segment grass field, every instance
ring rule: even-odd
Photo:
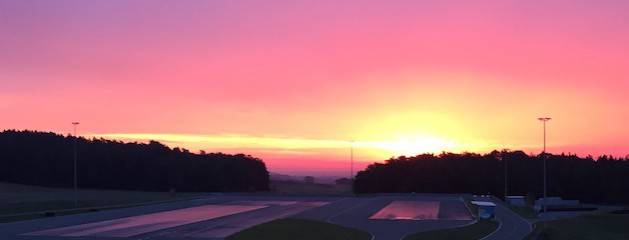
[[[536,223],[535,230],[532,234],[525,239],[531,239],[541,231],[541,235],[546,235],[545,239],[558,240],[583,240],[590,239],[613,240],[620,240],[629,239],[629,214],[590,213],[579,216],[575,218],[552,221],[548,221],[546,230],[542,230],[543,223],[541,222]]]
[[[404,240],[437,240],[444,239],[471,240],[475,240],[480,239],[486,236],[494,231],[498,228],[498,222],[492,221],[478,221],[477,223],[463,227],[447,229],[438,230],[418,233],[407,236]]]
[[[371,235],[365,232],[355,229],[348,228],[329,223],[309,220],[295,219],[280,219],[262,224],[245,230],[228,237],[227,240],[293,240],[297,239],[302,240],[318,240],[322,239],[327,240],[371,240]]]
[[[201,193],[177,193],[173,195],[169,192],[116,191],[108,190],[90,190],[80,189],[76,194],[78,201],[78,208],[83,210],[74,211],[70,209],[76,209],[74,204],[75,192],[71,189],[41,187],[8,183],[0,183],[0,222],[14,221],[31,219],[43,217],[42,212],[56,212],[56,215],[61,215],[85,212],[92,208],[97,208],[100,210],[111,208],[119,208],[124,205],[163,201],[168,201],[201,196]]]
[[[508,208],[522,217],[526,219],[535,219],[539,218],[539,216],[538,212],[533,209],[529,206],[518,206],[508,205]]]

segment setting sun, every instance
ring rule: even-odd
[[[476,3],[461,0],[437,5],[428,1],[377,2],[368,0],[359,4],[339,1],[241,3],[232,1],[134,2],[113,0],[84,2],[80,1],[0,1],[0,108],[2,129],[28,129],[66,134],[74,132],[72,122],[80,122],[76,132],[82,136],[147,142],[153,140],[192,151],[244,153],[263,159],[271,171],[346,171],[352,146],[356,162],[377,162],[399,155],[415,155],[427,152],[486,152],[507,148],[536,154],[542,150],[542,125],[536,118],[543,116],[553,117],[547,127],[548,152],[626,156],[629,139],[629,111],[624,111],[628,105],[629,33],[624,23],[629,22],[626,3],[581,4],[570,1],[528,3],[525,9],[521,3],[504,2]],[[536,14],[533,9],[554,14]]]
[[[449,141],[442,139],[430,137],[414,136],[400,136],[397,140],[387,141],[370,142],[365,145],[383,150],[383,153],[387,153],[391,156],[413,156],[425,153],[438,153],[444,151],[455,151],[459,149],[460,145],[452,141]]]
[[[0,224],[0,237],[5,238],[56,237],[105,238],[306,239],[411,239],[438,236],[454,239],[513,239],[572,236],[595,239],[612,234],[617,239],[629,239],[623,214],[629,199],[629,0],[574,1],[366,0],[355,1],[333,0],[298,1],[290,0],[0,0],[0,196],[0,222],[27,219],[22,223]],[[13,212],[14,205],[25,211]]]

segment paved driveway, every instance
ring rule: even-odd
[[[363,230],[371,234],[375,240],[398,240],[410,234],[422,231],[426,231],[460,226],[472,223],[471,217],[466,220],[455,220],[447,217],[453,212],[458,212],[462,211],[469,216],[469,211],[463,204],[459,196],[430,196],[410,195],[390,196],[384,196],[368,198],[348,198],[320,207],[315,210],[304,212],[293,217],[297,218],[301,218],[325,221],[340,225]],[[445,207],[438,210],[446,215],[440,215],[441,219],[397,219],[393,217],[390,219],[369,219],[387,206],[396,202],[440,202],[440,205]]]
[[[239,231],[269,221],[290,216],[311,209],[325,205],[338,199],[336,198],[296,197],[222,196],[224,197],[210,197],[203,199],[114,210],[108,211],[42,219],[37,220],[4,224],[0,224],[0,239],[7,240],[26,239],[30,240],[51,239],[65,239],[76,237],[83,239],[173,239],[221,239]]]
[[[531,224],[523,218],[503,205],[502,202],[493,199],[487,198],[476,198],[476,200],[487,201],[491,201],[496,204],[495,215],[500,224],[499,228],[495,232],[482,239],[485,240],[515,240],[522,239],[527,236],[531,229]]]

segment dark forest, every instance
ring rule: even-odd
[[[241,154],[231,155],[219,153],[192,153],[185,149],[176,148],[172,149],[156,141],[151,141],[147,144],[141,143],[126,143],[111,140],[76,138],[72,136],[65,137],[54,133],[27,131],[6,130],[0,133],[0,181],[33,185],[70,188],[74,186],[74,145],[76,140],[77,150],[78,188],[168,191],[172,189],[179,191],[265,191],[269,189],[269,174],[263,161],[248,155]]]
[[[507,194],[526,196],[530,198],[537,198],[543,195],[543,166],[542,155],[530,156],[521,151],[495,151],[484,155],[469,153],[456,154],[452,153],[443,153],[439,155],[426,154],[417,156],[392,158],[384,163],[375,163],[369,166],[363,171],[357,173],[354,184],[354,192],[361,193],[389,192],[396,193],[408,192],[427,193],[454,193],[491,194],[502,198],[504,196],[505,162],[507,173]],[[588,203],[629,204],[629,159],[602,156],[595,159],[590,156],[583,158],[573,155],[559,155],[547,154],[547,195],[579,200]]]

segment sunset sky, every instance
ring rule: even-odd
[[[547,152],[625,156],[629,150],[629,1],[321,1],[209,1],[113,0],[91,1],[55,0],[0,0],[0,129],[51,131],[66,135],[73,132],[72,121],[80,122],[77,131],[81,136],[138,141],[154,139],[173,147],[178,146],[196,151],[251,154],[264,160],[271,172],[302,174],[321,172],[349,174],[350,149],[353,144],[356,169],[392,156],[447,151],[457,152],[468,151],[483,153],[504,148],[538,154],[542,149],[542,124],[537,117],[552,117],[547,124]]]

